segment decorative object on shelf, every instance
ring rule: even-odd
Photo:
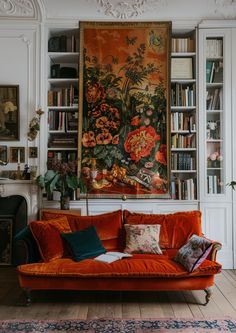
[[[79,98],[82,117],[80,132],[82,139],[81,171],[91,176],[87,184],[89,197],[111,197],[120,198],[124,195],[134,198],[139,197],[169,197],[168,156],[168,114],[169,110],[170,44],[170,22],[113,23],[107,22],[81,22],[80,29],[81,36],[80,81],[80,85],[85,87],[84,91],[85,99],[81,88]],[[93,170],[92,160],[96,157],[96,170]],[[106,41],[101,50],[99,39]]]
[[[48,166],[47,164],[48,169],[44,176],[40,175],[36,178],[36,182],[40,187],[46,191],[48,198],[52,197],[53,191],[57,191],[60,192],[60,199],[61,209],[69,209],[69,202],[70,198],[73,194],[73,191],[80,186],[80,179],[76,176],[77,166],[77,162],[73,161],[69,162],[64,162],[56,158],[53,158],[48,161]]]
[[[211,168],[219,168],[221,165],[222,160],[223,162],[223,156],[218,152],[216,151],[214,152],[208,156],[208,160],[207,158],[208,163],[208,167]]]
[[[35,140],[37,136],[37,134],[40,129],[40,120],[43,113],[44,115],[44,111],[40,108],[36,111],[36,116],[33,117],[29,124],[29,130],[27,134],[28,136],[28,140],[31,141]]]
[[[0,85],[0,140],[9,141],[14,141],[19,140],[19,85]]]

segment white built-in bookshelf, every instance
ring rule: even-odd
[[[77,160],[78,132],[78,64],[79,54],[78,50],[79,46],[78,37],[78,29],[57,29],[53,28],[48,30],[48,47],[47,54],[48,68],[47,101],[48,131],[47,160],[54,157],[64,161]]]
[[[171,158],[171,195],[172,199],[185,200],[196,200],[198,196],[197,185],[197,96],[196,91],[197,87],[196,76],[196,35],[194,30],[188,33],[173,35],[172,40],[171,71],[171,94],[170,98],[171,104],[170,131],[171,130],[170,150]]]

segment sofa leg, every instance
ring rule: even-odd
[[[22,294],[19,301],[17,303],[18,306],[30,306],[32,301],[31,294],[31,290],[27,288],[23,288],[22,290]]]
[[[208,288],[204,289],[204,290],[206,294],[205,299],[206,300],[204,304],[205,305],[207,305],[213,292],[212,293],[212,288]]]

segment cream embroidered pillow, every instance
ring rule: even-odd
[[[157,224],[153,225],[140,224],[138,225],[125,224],[124,226],[126,231],[126,247],[124,251],[124,252],[131,253],[149,253],[162,254],[162,252],[159,245],[160,225]]]

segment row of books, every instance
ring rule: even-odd
[[[194,134],[190,134],[186,135],[178,134],[178,133],[171,136],[171,148],[196,148],[196,135]]]
[[[208,175],[207,178],[207,190],[208,194],[216,194],[221,193],[220,181],[220,177],[217,175]]]
[[[189,85],[184,84],[180,83],[175,83],[171,88],[171,106],[186,106],[186,107],[190,106],[194,106],[196,105],[196,101],[195,96],[196,88],[195,84]]]
[[[215,61],[207,60],[206,63],[206,82],[209,83],[222,83],[223,81],[223,62],[219,61]]]
[[[172,52],[177,52],[175,53],[181,52],[185,53],[186,52],[194,52],[194,40],[189,37],[185,37],[187,38],[172,38]]]
[[[221,39],[215,39],[217,38],[211,39],[210,38],[206,40],[206,57],[211,58],[222,57],[223,55],[223,40]]]
[[[48,147],[51,148],[55,148],[59,147],[66,148],[76,148],[77,146],[77,135],[68,134],[67,132],[67,135],[51,134],[50,134],[49,138]]]
[[[175,200],[175,199],[182,200],[194,200],[196,197],[196,180],[191,178],[182,180],[178,178],[171,181],[171,198]]]
[[[48,160],[50,159],[57,158],[57,159],[62,161],[65,162],[73,161],[77,160],[77,152],[65,151],[50,151],[49,149],[48,154]]]
[[[171,169],[174,170],[196,170],[196,157],[189,153],[180,152],[176,153],[177,152],[172,152],[171,155]]]
[[[222,97],[223,93],[222,89],[216,88],[212,89],[208,89],[207,91],[206,98],[206,109],[209,110],[222,110],[223,106],[223,99]]]
[[[53,89],[48,91],[48,106],[77,106],[78,104],[78,89],[74,87],[71,84],[70,88],[61,88]]]
[[[78,116],[77,112],[69,112],[53,110],[50,110],[48,114],[48,118],[49,130],[55,130],[68,132],[66,131],[77,131],[78,129]]]
[[[188,130],[189,132],[194,131],[196,130],[195,119],[195,115],[190,115],[186,113],[180,112],[174,112],[172,113],[171,114],[171,131],[175,131]]]

